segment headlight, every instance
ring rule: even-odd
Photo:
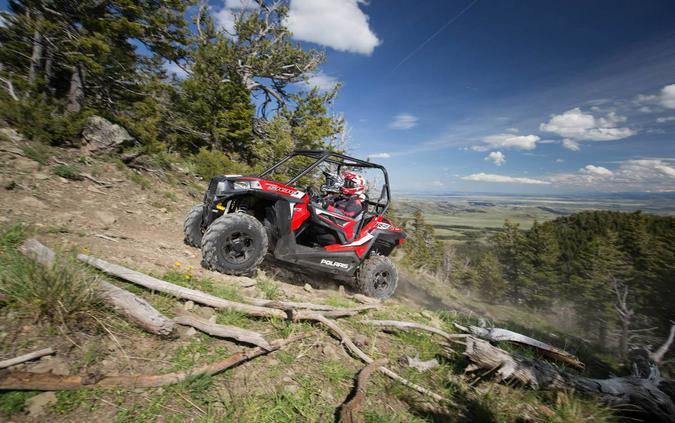
[[[216,190],[216,195],[219,196],[224,194],[227,188],[226,182],[225,181],[221,181],[219,182],[218,182]]]
[[[261,189],[261,185],[258,181],[254,180],[252,181],[234,181],[233,186],[235,190],[257,189]]]
[[[235,181],[233,184],[234,189],[237,190],[241,190],[250,189],[250,182],[248,181]]]

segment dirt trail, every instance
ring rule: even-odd
[[[228,284],[240,284],[244,279],[202,269],[200,251],[183,243],[182,225],[185,214],[195,204],[199,202],[206,183],[188,175],[170,176],[119,168],[114,163],[90,158],[87,165],[78,163],[79,151],[55,149],[60,156],[58,160],[76,164],[82,171],[90,174],[95,173],[97,179],[112,184],[106,187],[87,179],[75,181],[65,179],[54,174],[55,166],[51,163],[44,165],[16,154],[0,150],[0,223],[26,222],[36,228],[38,238],[52,247],[75,247],[96,256],[143,271],[161,275],[172,270],[210,278]],[[278,265],[267,258],[261,271],[284,283],[282,288],[287,297],[308,298],[334,295],[341,282],[315,275],[307,275]],[[1,143],[4,150],[22,152],[11,144]],[[308,292],[302,288],[306,282],[319,290]]]

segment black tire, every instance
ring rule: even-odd
[[[381,299],[389,298],[395,292],[398,282],[398,275],[396,267],[388,257],[379,255],[372,255],[362,263],[356,278],[357,287],[361,292],[370,297]]]
[[[239,275],[252,273],[262,261],[267,251],[268,245],[268,239],[266,231],[262,224],[251,215],[240,213],[234,213],[225,215],[215,220],[208,228],[204,234],[202,241],[202,266],[227,274]]]
[[[200,248],[201,246],[203,234],[201,226],[204,207],[203,203],[193,207],[186,216],[184,223],[184,240],[185,244],[195,247]]]

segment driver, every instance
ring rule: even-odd
[[[342,175],[344,182],[339,194],[329,194],[324,197],[326,206],[326,210],[339,213],[352,218],[356,217],[363,210],[366,197],[365,192],[367,188],[365,178],[356,172],[350,171],[344,171]]]

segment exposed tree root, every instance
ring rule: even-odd
[[[321,315],[315,315],[313,319],[324,324],[326,326],[338,337],[350,352],[366,363],[371,364],[374,360],[370,357],[354,344],[350,337],[334,322]],[[437,394],[402,377],[388,368],[380,367],[379,370],[380,371],[392,379],[397,381],[421,394],[428,396],[440,402],[449,400]]]
[[[260,333],[232,326],[217,324],[184,311],[180,311],[178,316],[174,318],[174,321],[179,324],[193,327],[203,332],[216,337],[233,339],[245,343],[258,346],[268,350],[271,346]]]
[[[256,357],[278,350],[291,343],[315,334],[311,332],[306,332],[283,339],[276,340],[269,343],[269,349],[257,347],[237,353],[227,358],[208,365],[200,366],[186,371],[169,373],[160,375],[126,375],[110,376],[98,375],[76,376],[62,376],[49,373],[40,374],[25,372],[11,372],[6,370],[0,371],[0,390],[32,390],[51,391],[102,388],[147,388],[175,384],[196,377],[217,374],[228,368],[232,367]]]
[[[344,403],[341,408],[340,415],[340,423],[355,423],[362,420],[358,418],[358,413],[366,396],[366,388],[372,373],[387,363],[387,359],[380,359],[367,364],[360,372],[357,379],[355,390],[355,394],[352,399]]]
[[[0,369],[10,367],[21,363],[39,358],[48,355],[55,353],[51,347],[25,354],[6,360],[0,361]]]
[[[617,377],[606,379],[590,379],[555,367],[545,362],[512,354],[492,345],[487,341],[470,336],[467,340],[465,355],[474,363],[468,367],[467,371],[482,369],[493,370],[500,380],[514,380],[535,388],[558,390],[572,388],[580,392],[598,396],[607,403],[613,405],[629,405],[639,408],[643,413],[639,416],[646,421],[671,422],[675,421],[675,405],[674,401],[675,385],[672,381],[662,379],[656,367],[652,365],[646,377],[635,376]],[[647,356],[646,350],[642,355]]]
[[[537,349],[549,357],[563,362],[577,368],[582,369],[586,366],[576,356],[545,343],[524,335],[506,329],[496,328],[483,328],[475,326],[466,327],[456,324],[454,326],[464,331],[468,332],[480,338],[494,342],[507,341],[529,346]]]

